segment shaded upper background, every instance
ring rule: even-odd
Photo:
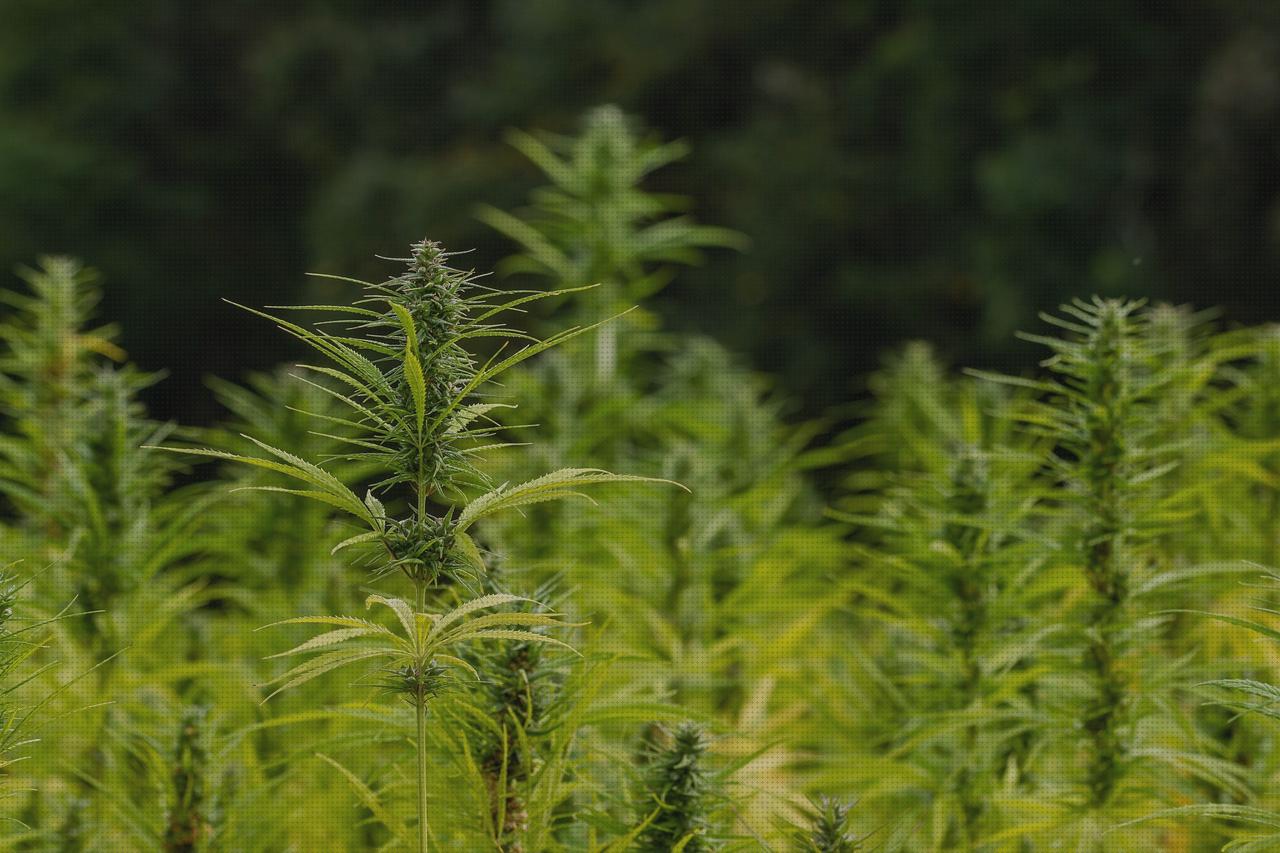
[[[424,234],[463,249],[482,270],[512,249],[471,215],[477,202],[514,207],[541,178],[501,141],[507,126],[570,131],[586,107],[615,101],[663,135],[691,141],[693,157],[655,176],[653,188],[690,194],[702,221],[739,228],[755,243],[747,255],[718,254],[663,293],[660,306],[674,325],[708,330],[784,379],[811,412],[845,398],[882,348],[908,337],[929,337],[955,362],[1008,365],[1022,356],[1010,333],[1068,296],[1120,292],[1224,306],[1233,321],[1280,320],[1280,3],[1015,0],[440,0],[294,0],[3,0],[0,4],[0,269],[52,252],[75,254],[106,273],[108,316],[125,324],[124,343],[138,363],[175,374],[154,402],[159,413],[197,422],[213,414],[200,377],[268,366],[287,356],[281,335],[219,301],[222,297],[257,305],[303,299],[306,270],[378,275],[372,254],[394,254]]]

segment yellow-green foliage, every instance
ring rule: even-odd
[[[440,247],[426,240],[383,282],[329,278],[352,291],[344,304],[251,310],[309,348],[305,364],[212,386],[228,417],[202,431],[152,421],[140,400],[150,383],[93,317],[99,285],[74,262],[49,258],[5,294],[0,343],[0,536],[6,570],[0,581],[0,767],[10,825],[0,849],[98,851],[623,850],[963,851],[969,853],[1275,850],[1280,833],[1276,591],[1266,579],[1280,543],[1280,342],[1275,328],[1221,330],[1190,310],[1097,298],[1069,303],[1027,336],[1045,358],[1011,374],[950,372],[924,343],[895,349],[854,407],[819,423],[791,423],[787,395],[711,339],[667,330],[653,306],[632,310],[689,265],[746,242],[693,219],[687,202],[645,190],[648,175],[685,154],[683,146],[647,138],[615,108],[600,109],[575,138],[511,136],[550,181],[523,211],[480,214],[520,248],[495,281],[459,269]]]

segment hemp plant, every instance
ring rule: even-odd
[[[1268,737],[1249,755],[1260,781],[1260,796],[1253,801],[1242,802],[1237,798],[1191,804],[1155,812],[1137,821],[1200,818],[1212,819],[1229,833],[1231,841],[1221,849],[1235,853],[1262,853],[1280,846],[1280,811],[1267,783],[1274,779],[1276,761],[1273,748],[1268,749],[1274,738]],[[1254,668],[1247,668],[1228,677],[1215,678],[1198,685],[1211,703],[1232,714],[1234,719],[1241,717],[1271,722],[1270,729],[1280,717],[1280,686],[1268,680]],[[1249,584],[1252,592],[1264,591],[1267,596],[1251,606],[1252,613],[1246,617],[1220,612],[1197,613],[1215,623],[1241,629],[1272,647],[1280,638],[1274,618],[1278,612],[1272,604],[1280,584],[1280,574],[1268,570],[1258,584]]]
[[[897,825],[887,829],[887,838],[918,849],[969,849],[1000,822],[999,799],[1006,767],[1021,765],[1018,744],[1033,659],[1053,633],[1024,616],[1042,606],[1047,591],[1030,581],[1041,559],[1033,530],[1036,494],[1026,487],[1040,463],[1035,440],[1019,433],[1011,417],[1023,401],[995,383],[947,377],[927,346],[914,343],[895,356],[868,383],[875,396],[866,421],[845,442],[853,451],[876,460],[876,469],[856,471],[847,481],[849,493],[830,514],[850,524],[863,576],[837,644],[862,646],[856,666],[833,649],[814,672],[813,705],[828,710],[809,722],[812,750],[823,757],[817,788],[861,796],[868,812]]]
[[[531,208],[517,215],[484,205],[477,211],[480,219],[521,246],[523,252],[503,260],[498,272],[542,276],[567,287],[600,284],[568,301],[570,313],[595,317],[634,305],[666,285],[672,279],[671,264],[698,265],[704,249],[717,247],[741,249],[748,245],[744,236],[730,229],[698,223],[687,211],[688,201],[676,195],[648,193],[640,184],[650,174],[689,155],[687,142],[659,140],[639,131],[637,123],[615,105],[601,105],[585,114],[580,134],[568,136],[512,130],[507,141],[541,170],[552,183],[533,192]],[[597,337],[594,363],[596,380],[611,380],[627,354],[619,349],[619,329],[610,324]],[[645,319],[643,309],[635,315]]]
[[[489,535],[544,577],[564,573],[583,611],[608,616],[610,648],[620,652],[630,671],[687,706],[732,717],[744,706],[783,704],[789,690],[774,690],[781,662],[789,659],[788,646],[803,642],[820,609],[837,607],[842,597],[829,581],[842,570],[837,528],[821,522],[821,505],[804,469],[812,463],[808,444],[820,427],[785,423],[787,402],[767,378],[753,372],[720,343],[708,337],[665,329],[649,297],[719,249],[746,249],[744,235],[696,219],[691,200],[649,188],[654,173],[690,155],[685,142],[661,140],[615,106],[604,105],[587,112],[574,136],[512,131],[507,140],[544,174],[547,182],[530,193],[529,204],[510,213],[483,206],[478,216],[520,249],[497,269],[564,289],[599,280],[601,287],[576,291],[554,305],[569,318],[596,317],[603,308],[639,303],[639,308],[599,337],[594,348],[575,343],[511,373],[505,381],[525,401],[520,417],[538,423],[540,440],[528,455],[498,454],[493,469],[502,477],[522,477],[529,466],[554,467],[573,461],[611,468],[626,462],[634,470],[687,483],[693,493],[651,491],[606,515],[568,512],[558,507],[539,507],[536,537],[527,525],[498,523]],[[776,790],[783,783],[772,777],[760,783]],[[614,566],[608,574],[576,567]]]
[[[104,361],[122,361],[125,355],[114,342],[116,330],[109,325],[95,326],[91,322],[101,295],[97,274],[69,257],[45,257],[36,268],[19,268],[18,274],[27,286],[25,290],[0,289],[0,304],[7,310],[0,326],[0,399],[3,403],[4,441],[6,480],[22,479],[23,487],[4,490],[14,500],[47,498],[47,488],[56,471],[58,454],[70,446],[82,421],[75,417],[93,373]]]
[[[794,849],[800,853],[854,853],[865,848],[862,843],[866,837],[857,835],[851,828],[853,805],[823,796],[810,803],[805,815],[806,821],[803,825],[793,826],[789,834]]]
[[[672,729],[662,727],[651,733],[657,738],[646,744],[647,758],[639,800],[642,829],[635,841],[634,849],[648,853],[671,850],[681,850],[696,853],[718,849],[722,842],[716,834],[717,813],[723,805],[722,780],[706,766],[710,744],[706,734],[697,724],[685,722]]]
[[[241,462],[290,477],[301,486],[254,485],[247,487],[303,497],[334,507],[352,518],[362,530],[336,544],[332,550],[363,549],[374,580],[398,574],[412,586],[412,601],[393,596],[369,595],[365,606],[381,605],[395,615],[398,631],[358,616],[302,616],[273,624],[316,624],[329,629],[279,656],[306,655],[310,658],[274,679],[272,696],[344,666],[362,663],[377,668],[381,686],[408,702],[415,712],[419,849],[428,850],[427,757],[427,711],[432,700],[449,685],[452,671],[477,672],[459,653],[464,645],[496,639],[543,645],[566,645],[540,631],[565,626],[558,616],[547,612],[494,610],[529,601],[512,593],[494,592],[465,599],[486,571],[484,555],[471,533],[474,524],[499,512],[582,495],[583,486],[649,479],[588,468],[565,468],[516,485],[504,483],[493,489],[472,461],[487,449],[506,445],[489,413],[499,406],[483,397],[486,386],[504,372],[535,355],[602,325],[578,326],[540,340],[506,327],[494,317],[557,292],[500,292],[478,283],[472,274],[448,266],[448,254],[433,241],[415,243],[404,273],[381,283],[359,282],[365,295],[352,306],[297,306],[335,318],[310,328],[254,309],[324,357],[329,364],[299,366],[315,385],[350,409],[345,416],[318,414],[322,428],[341,427],[332,437],[347,449],[331,460],[310,461],[249,436],[263,455],[253,456],[213,449],[179,451]],[[334,461],[356,462],[377,471],[363,499],[322,464]],[[446,587],[461,603],[442,612],[428,612],[429,595]],[[484,337],[503,341],[496,353],[481,363],[466,347]],[[468,501],[469,491],[489,489]],[[511,355],[506,345],[523,342]]]
[[[70,606],[50,618],[32,620],[15,614],[20,594],[30,581],[19,577],[13,567],[0,568],[0,801],[16,796],[12,766],[25,758],[24,748],[40,740],[34,733],[40,718],[36,716],[53,696],[46,695],[33,702],[23,699],[22,688],[56,667],[52,662],[36,663],[35,656],[45,648],[49,641],[45,632],[51,623],[70,615]]]
[[[1035,787],[1042,803],[1051,802],[1057,814],[1039,826],[1071,839],[1078,850],[1112,850],[1107,832],[1116,822],[1149,812],[1163,804],[1195,796],[1197,783],[1222,791],[1241,793],[1240,768],[1214,754],[1179,707],[1177,694],[1185,679],[1186,656],[1172,653],[1167,639],[1168,611],[1186,602],[1185,582],[1203,580],[1205,569],[1180,570],[1174,561],[1178,529],[1197,516],[1191,488],[1176,475],[1186,454],[1187,413],[1205,378],[1195,346],[1188,349],[1190,324],[1135,301],[1094,299],[1062,306],[1062,315],[1042,317],[1063,332],[1060,336],[1023,335],[1053,352],[1043,364],[1053,375],[1043,380],[991,377],[1040,392],[1017,416],[1024,428],[1053,443],[1043,465],[1045,533],[1057,546],[1046,570],[1074,578],[1055,618],[1060,628],[1056,648],[1041,657],[1055,672],[1038,684],[1037,703],[1043,744]]]
[[[213,499],[201,485],[174,488],[178,465],[139,448],[185,436],[175,425],[149,419],[139,394],[161,378],[122,362],[126,356],[113,342],[114,328],[94,323],[93,313],[101,295],[96,275],[68,258],[46,258],[38,270],[20,270],[29,292],[0,290],[0,303],[13,307],[0,324],[0,399],[5,417],[0,417],[0,488],[13,516],[18,548],[53,568],[37,575],[37,591],[63,599],[74,597],[90,615],[74,623],[88,645],[106,657],[129,645],[138,659],[138,633],[156,634],[161,619],[193,605],[197,593],[190,582],[211,550],[201,538],[205,515]],[[99,670],[105,678],[114,668]]]

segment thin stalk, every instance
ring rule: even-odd
[[[425,747],[426,727],[426,713],[425,700],[421,698],[416,704],[418,800],[419,824],[419,850],[423,853],[427,853],[428,849],[427,797],[427,756]]]
[[[416,744],[419,832],[419,853],[428,853],[427,794],[427,755],[425,742],[426,736],[426,696],[421,684],[420,677],[418,695],[415,702],[416,722]],[[415,582],[416,613],[425,612],[426,582],[421,580]],[[420,496],[420,504],[424,500]],[[420,490],[419,495],[424,495]]]

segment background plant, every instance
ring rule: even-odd
[[[819,426],[784,423],[785,397],[709,338],[668,331],[642,303],[593,348],[575,341],[507,377],[507,384],[525,403],[518,421],[537,423],[534,449],[520,460],[501,454],[492,469],[497,479],[524,477],[526,458],[550,468],[574,459],[679,480],[690,492],[639,491],[606,515],[571,506],[537,508],[533,527],[499,524],[487,529],[495,548],[546,577],[561,573],[583,610],[609,622],[611,648],[633,660],[628,677],[646,679],[675,702],[717,717],[738,735],[720,741],[719,749],[746,756],[778,737],[796,709],[784,683],[794,673],[793,654],[844,593],[831,585],[842,553],[834,531],[821,524],[820,504],[805,470],[823,461],[806,447]],[[512,133],[510,140],[553,182],[531,195],[532,206],[513,215],[482,207],[480,217],[517,242],[523,250],[500,268],[512,276],[536,276],[564,289],[595,278],[604,286],[567,294],[561,309],[571,317],[650,296],[677,276],[677,265],[701,264],[708,249],[746,246],[740,235],[694,221],[688,200],[650,192],[642,184],[652,172],[685,156],[685,145],[654,140],[614,107],[592,110],[575,138]],[[796,792],[785,778],[786,759],[774,755],[751,763],[739,774],[746,789],[770,791],[743,809],[746,823],[765,831]]]
[[[835,517],[853,526],[860,578],[829,645],[811,664],[812,701],[825,712],[814,717],[807,733],[819,762],[818,789],[866,798],[861,816],[893,824],[879,828],[890,844],[926,849],[963,849],[976,846],[1003,825],[1002,804],[1008,796],[1008,771],[1022,759],[1030,709],[1028,690],[1043,672],[1034,660],[1049,648],[1055,629],[1026,614],[1049,611],[1058,589],[1035,576],[1043,566],[1045,541],[1035,526],[1041,497],[1026,488],[1042,461],[1043,439],[1018,433],[1012,417],[1027,400],[985,381],[949,380],[926,345],[912,345],[891,359],[871,383],[875,396],[869,416],[846,441],[863,463],[850,477]]]

